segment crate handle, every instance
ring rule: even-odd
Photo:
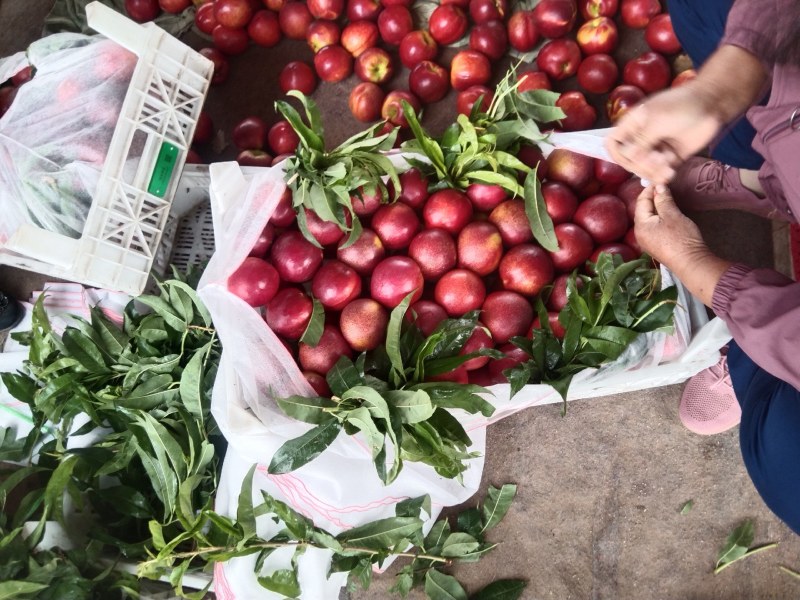
[[[86,5],[87,24],[97,32],[113,40],[120,45],[140,57],[146,49],[149,37],[145,28],[98,1],[93,1]]]

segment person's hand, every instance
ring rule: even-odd
[[[651,186],[643,190],[636,201],[634,220],[634,234],[640,247],[651,256],[672,270],[679,271],[691,268],[692,264],[697,262],[710,253],[696,224],[683,214],[675,203],[667,187],[663,185]]]
[[[713,254],[703,240],[698,227],[678,209],[665,185],[646,187],[637,199],[634,220],[634,231],[636,239],[642,249],[669,269],[676,277],[682,281],[691,294],[698,298],[707,306],[711,307],[715,288],[722,277],[732,263]]]
[[[672,179],[677,168],[687,159],[707,146],[723,126],[716,113],[703,96],[702,89],[689,83],[654,95],[626,112],[611,131],[606,141],[607,148],[615,162],[644,179],[656,184],[665,183]]]

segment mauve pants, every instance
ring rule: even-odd
[[[717,47],[723,35],[728,13],[735,0],[668,0],[668,9],[676,35],[695,66],[700,67]],[[711,156],[717,160],[735,167],[753,170],[758,170],[764,161],[763,157],[750,146],[756,131],[743,116],[728,128],[725,134],[715,141],[712,147]],[[766,104],[766,97],[761,103]]]
[[[734,390],[742,409],[740,428],[740,446],[745,466],[757,490],[769,508],[794,531],[800,535],[800,391],[760,368],[732,341],[729,346],[727,358]],[[734,0],[668,0],[668,8],[676,34],[695,65],[700,66],[716,48],[724,32],[725,22]],[[751,146],[755,131],[746,119],[742,117],[713,147],[712,156],[723,163],[742,168],[758,170],[764,159]]]

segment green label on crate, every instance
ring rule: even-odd
[[[158,197],[163,198],[166,193],[170,183],[174,169],[176,165],[179,151],[178,147],[166,141],[161,146],[151,178],[148,188],[148,193]]]

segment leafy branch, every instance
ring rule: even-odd
[[[546,308],[541,298],[537,301],[537,311],[542,326],[534,331],[531,338],[513,337],[511,342],[529,355],[531,359],[504,371],[510,382],[512,397],[529,383],[545,383],[551,385],[562,397],[565,412],[567,392],[573,376],[586,368],[593,368],[618,358],[640,333],[671,330],[673,314],[678,290],[674,285],[661,289],[660,272],[646,256],[634,261],[625,262],[617,255],[601,253],[594,267],[596,274],[593,278],[572,273],[567,282],[567,304],[557,317],[565,330],[563,339],[558,339],[550,327]]]
[[[425,156],[427,161],[411,158],[408,162],[436,181],[438,186],[464,190],[475,183],[499,186],[515,197],[523,197],[530,226],[536,240],[545,249],[553,251],[558,248],[552,221],[547,212],[536,171],[516,157],[521,143],[536,144],[546,139],[536,123],[551,121],[564,117],[563,111],[554,105],[559,94],[545,90],[519,92],[515,72],[512,68],[497,86],[493,100],[486,112],[480,110],[481,102],[476,102],[470,117],[462,115],[436,139],[424,130],[413,108],[404,102],[403,110],[414,138],[403,143],[402,149],[410,153]]]
[[[293,396],[277,399],[277,404],[288,416],[316,426],[304,434],[285,443],[275,452],[268,470],[273,474],[287,473],[307,464],[330,446],[342,431],[349,435],[361,432],[369,445],[378,476],[386,484],[396,480],[405,459],[431,465],[439,475],[451,478],[459,477],[467,467],[464,461],[476,455],[467,451],[471,440],[459,422],[449,411],[454,408],[490,416],[495,408],[480,395],[489,391],[476,385],[430,380],[435,376],[449,372],[475,356],[502,356],[497,350],[489,349],[462,355],[461,350],[477,326],[478,311],[457,319],[445,319],[429,337],[424,338],[419,329],[404,318],[413,294],[409,294],[391,313],[385,343],[373,351],[362,353],[355,361],[343,356],[325,377],[332,393],[332,398]],[[391,463],[387,461],[389,443],[393,448]]]
[[[381,135],[382,122],[354,135],[332,150],[326,150],[323,127],[319,111],[314,101],[297,91],[289,91],[289,95],[299,99],[306,119],[288,102],[279,100],[275,104],[276,108],[291,125],[301,140],[294,155],[286,160],[285,177],[292,192],[293,204],[297,211],[298,225],[304,236],[313,244],[319,245],[308,229],[305,209],[312,211],[322,220],[336,223],[342,231],[349,232],[348,243],[354,243],[361,231],[360,222],[352,206],[353,196],[359,197],[363,194],[379,194],[383,202],[389,202],[389,193],[384,178],[388,179],[397,191],[401,187],[397,173],[389,158],[381,153],[393,148],[397,135],[396,129]]]
[[[312,521],[282,502],[262,491],[262,504],[253,507],[252,496],[253,466],[242,482],[236,520],[204,509],[198,516],[191,530],[203,532],[201,542],[192,551],[174,552],[175,548],[184,541],[182,535],[169,541],[162,536],[158,523],[151,523],[159,552],[139,566],[139,574],[146,577],[167,576],[179,590],[180,580],[197,557],[210,563],[256,554],[256,573],[259,584],[266,589],[290,597],[298,596],[302,593],[298,573],[298,559],[309,547],[331,552],[330,573],[348,572],[348,586],[368,589],[371,582],[373,565],[380,565],[390,557],[411,558],[411,562],[398,573],[394,590],[405,596],[413,588],[422,585],[430,598],[442,597],[431,592],[431,585],[464,592],[457,579],[438,570],[459,562],[473,562],[497,546],[485,540],[485,533],[503,519],[516,493],[516,486],[508,484],[499,488],[489,487],[483,506],[460,513],[455,528],[445,519],[438,520],[427,535],[423,534],[424,516],[431,512],[430,498],[426,496],[401,501],[395,507],[395,516],[374,521],[345,531],[336,535],[314,525]],[[278,548],[290,549],[289,568],[280,568],[262,576],[264,561]],[[282,527],[271,537],[265,540],[256,533],[258,517],[267,517]],[[502,582],[503,586],[521,591],[525,582],[515,580]],[[190,598],[202,598],[199,594],[186,594]]]
[[[717,574],[732,564],[746,557],[768,550],[777,546],[777,543],[771,543],[755,547],[752,547],[754,539],[754,524],[752,520],[746,520],[733,531],[727,538],[720,551],[713,573]]]

